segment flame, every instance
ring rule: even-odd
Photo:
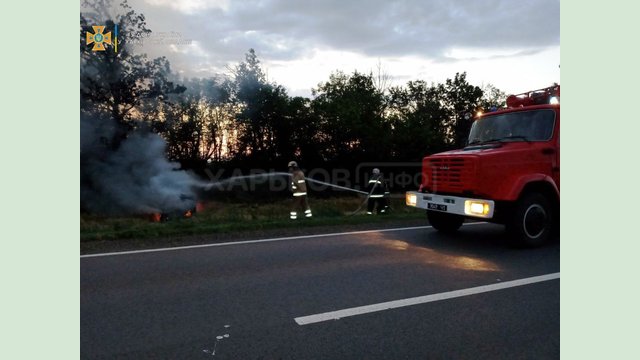
[[[187,210],[184,214],[184,217],[187,218],[191,217],[192,216],[192,212],[191,210]]]
[[[150,221],[155,222],[161,222],[162,216],[162,214],[160,213],[154,213],[150,214]]]

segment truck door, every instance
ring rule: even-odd
[[[545,163],[544,172],[548,174],[559,188],[560,184],[559,180],[560,176],[560,137],[559,130],[560,132],[559,119],[559,111],[554,110],[554,116],[552,124],[547,123],[546,129],[546,136],[544,131],[540,132],[539,140],[545,138],[550,139],[542,146],[541,153],[543,154]],[[548,117],[544,120],[548,121],[553,119]],[[542,125],[541,121],[538,125]],[[544,128],[540,127],[539,130]]]
[[[560,120],[560,115],[558,111],[556,122],[556,131],[557,135],[555,141],[555,159],[552,165],[552,176],[559,190],[560,188],[560,128],[559,124]]]

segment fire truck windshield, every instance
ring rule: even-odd
[[[548,109],[541,109],[539,110],[523,111],[507,113],[496,115],[487,115],[475,121],[472,126],[469,136],[469,145],[475,145],[493,142],[536,141],[547,141],[552,137],[555,119],[555,111]]]

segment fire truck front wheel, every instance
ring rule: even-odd
[[[462,216],[435,211],[428,210],[427,215],[429,222],[435,229],[439,231],[448,233],[457,231],[461,226],[464,220]]]
[[[542,245],[547,242],[553,230],[553,222],[555,218],[551,204],[545,196],[539,193],[532,193],[524,195],[518,202],[515,211],[510,219],[507,223],[507,230],[515,240],[517,245],[525,247],[533,247]]]

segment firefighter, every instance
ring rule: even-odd
[[[298,164],[294,161],[289,161],[288,166],[289,172],[291,175],[290,189],[293,196],[293,205],[290,214],[290,219],[294,220],[298,218],[298,213],[302,214],[303,211],[306,218],[312,218],[312,212],[308,204],[307,197],[307,188],[304,173],[299,169]]]
[[[368,216],[373,214],[373,209],[377,203],[377,210],[376,208],[378,214],[384,214],[389,210],[388,199],[389,193],[387,185],[383,178],[382,174],[378,168],[374,168],[372,172],[372,176],[369,181],[367,186],[367,190],[369,194],[368,201],[367,212]]]

